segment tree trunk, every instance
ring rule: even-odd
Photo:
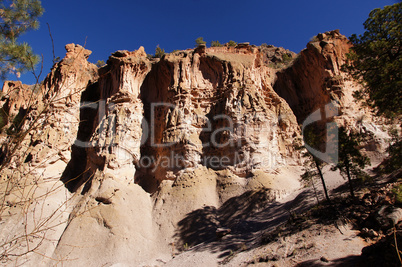
[[[325,182],[322,172],[317,161],[318,160],[314,160],[322,183],[325,195],[326,198],[329,203],[331,202],[329,197]]]
[[[313,178],[315,177],[312,177],[311,180],[314,191],[315,196],[317,201],[317,205],[319,205],[320,204],[316,188],[314,183],[314,179]]]
[[[349,162],[346,162],[345,166],[348,180],[349,185],[350,193],[353,199],[354,197],[355,199],[354,191],[352,183],[352,181],[350,173],[350,169]]]

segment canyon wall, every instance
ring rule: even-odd
[[[1,172],[5,195],[2,211],[1,238],[4,249],[14,251],[8,263],[50,264],[102,266],[116,263],[137,264],[153,264],[156,258],[168,260],[184,242],[180,230],[180,223],[189,214],[197,209],[227,207],[242,195],[244,200],[258,195],[261,206],[292,192],[298,188],[302,162],[300,154],[294,147],[294,142],[301,137],[300,123],[311,113],[333,101],[341,111],[337,119],[345,123],[356,123],[360,107],[352,104],[351,95],[356,85],[340,69],[349,46],[345,37],[334,31],[319,35],[298,55],[282,48],[267,46],[256,47],[246,43],[233,47],[196,48],[169,53],[160,58],[149,58],[142,47],[134,52],[120,50],[111,55],[105,66],[98,68],[86,60],[91,52],[78,45],[66,45],[66,57],[55,65],[41,86],[35,89],[35,97],[29,98],[29,88],[18,83],[6,82],[3,91],[3,110],[4,114],[28,116],[18,128],[27,135],[2,134],[2,160],[5,167]],[[215,221],[214,226],[236,228],[242,221],[227,219],[237,211],[231,208],[228,216]],[[29,248],[24,244],[27,234],[31,243],[30,250],[38,253],[25,253]],[[8,120],[3,123],[3,129],[17,127]],[[14,142],[16,149],[12,150],[7,145]],[[3,161],[11,157],[15,160]]]

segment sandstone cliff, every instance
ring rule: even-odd
[[[349,46],[345,37],[335,31],[320,35],[297,56],[289,51],[271,46],[257,47],[244,43],[235,47],[199,48],[170,53],[159,59],[149,59],[143,48],[133,52],[119,51],[112,54],[104,67],[99,69],[86,60],[91,52],[78,45],[66,45],[67,55],[61,62],[56,64],[41,86],[35,90],[35,97],[29,98],[29,89],[20,84],[7,82],[3,90],[3,112],[14,117],[18,114],[23,117],[22,123],[7,136],[3,135],[3,166],[1,173],[2,182],[1,239],[4,260],[13,265],[17,263],[102,266],[123,263],[135,265],[149,263],[158,258],[168,259],[181,246],[193,241],[180,231],[188,222],[184,218],[192,212],[208,207],[212,209],[214,227],[238,228],[244,218],[237,216],[233,205],[240,205],[240,200],[254,204],[243,208],[255,213],[259,207],[292,192],[299,187],[298,181],[302,162],[299,154],[293,147],[294,140],[300,137],[300,123],[312,112],[334,100],[342,111],[339,115],[343,122],[355,123],[359,107],[350,104],[354,84],[339,70]],[[6,120],[3,129],[17,126]],[[26,133],[18,136],[18,131]]]

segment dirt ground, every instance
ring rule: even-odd
[[[246,266],[250,265],[263,266],[321,266],[339,264],[353,263],[354,257],[360,255],[363,247],[370,245],[358,235],[358,231],[352,229],[352,224],[317,224],[313,221],[306,220],[301,231],[297,231],[293,234],[282,236],[280,227],[291,218],[306,211],[317,204],[312,188],[303,188],[282,199],[269,204],[259,211],[250,213],[248,217],[237,223],[229,234],[218,240],[214,239],[192,246],[186,247],[184,251],[174,257],[171,261],[167,262],[164,266],[216,266],[220,265],[235,266]],[[328,189],[333,190],[346,182],[339,174],[326,170],[324,174],[329,178],[327,182]],[[269,232],[277,232],[273,243],[264,240]],[[318,190],[320,201],[324,198],[321,185],[317,181],[316,186]]]

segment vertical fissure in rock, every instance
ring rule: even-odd
[[[145,190],[150,193],[155,192],[162,180],[166,178],[166,172],[172,167],[164,161],[169,157],[170,147],[165,144],[163,140],[163,135],[167,126],[166,119],[168,112],[174,109],[174,105],[169,103],[171,99],[169,89],[173,82],[173,65],[163,60],[153,65],[151,70],[146,77],[140,89],[141,100],[143,104],[144,116],[142,126],[142,134],[140,152],[141,156],[136,165],[136,170],[134,180],[138,184]]]
[[[85,91],[81,93],[80,110],[79,115],[80,119],[76,141],[71,148],[71,159],[68,163],[66,168],[61,176],[61,180],[70,192],[75,192],[79,187],[90,179],[91,175],[90,170],[87,169],[87,145],[96,127],[94,124],[98,113],[98,104],[100,99],[99,84],[97,83],[89,84]]]

